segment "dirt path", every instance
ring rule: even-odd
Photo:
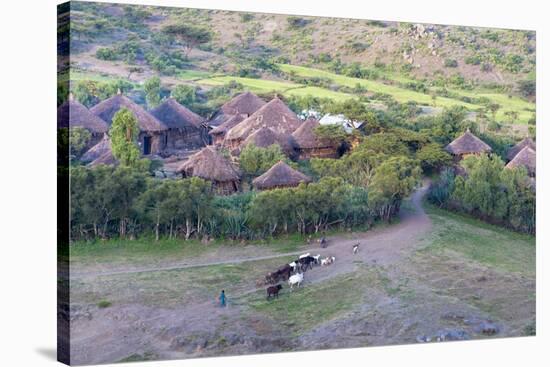
[[[404,251],[411,250],[417,239],[431,228],[430,220],[423,210],[421,203],[428,187],[429,182],[425,181],[422,187],[415,191],[411,197],[411,210],[402,210],[399,219],[399,223],[382,228],[376,228],[372,231],[354,233],[346,237],[341,235],[328,237],[329,247],[322,249],[315,245],[303,250],[262,256],[244,257],[233,257],[229,254],[227,259],[220,261],[193,263],[183,263],[164,266],[145,267],[133,269],[123,269],[110,271],[88,272],[79,273],[75,272],[70,273],[72,279],[91,277],[154,272],[196,268],[209,266],[239,264],[247,262],[265,260],[302,254],[304,251],[325,256],[334,256],[338,259],[332,267],[338,269],[342,268],[352,260],[355,261],[359,260],[384,264],[391,263],[403,256]],[[358,254],[353,255],[352,246],[358,242],[360,245]]]

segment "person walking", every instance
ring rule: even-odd
[[[222,290],[220,295],[219,298],[220,303],[220,307],[225,307],[226,305],[226,297],[225,292],[226,291]]]

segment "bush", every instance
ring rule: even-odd
[[[98,302],[97,305],[100,308],[106,308],[111,306],[113,304],[109,301],[105,300],[102,300]]]
[[[112,60],[117,60],[117,56],[114,50],[109,48],[98,48],[95,55],[97,59],[113,61]]]
[[[472,56],[466,57],[464,61],[466,63],[464,64],[475,65],[480,65],[482,60],[481,61],[481,57],[478,55],[474,55]]]
[[[453,59],[445,59],[444,64],[445,67],[450,68],[454,68],[458,67],[458,63],[457,60]]]
[[[292,16],[291,16],[287,18],[288,28],[291,29],[297,29],[305,27],[306,25],[310,23],[310,20],[305,19],[300,17]]]

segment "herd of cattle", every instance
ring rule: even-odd
[[[295,286],[299,287],[303,281],[305,272],[315,266],[324,266],[332,264],[336,259],[334,256],[322,258],[320,254],[312,256],[308,253],[300,255],[298,259],[277,269],[276,271],[270,273],[265,276],[264,284],[274,284],[267,288],[267,299],[274,297],[278,297],[279,291],[284,287],[279,282],[284,281],[288,281],[289,286],[291,289]]]

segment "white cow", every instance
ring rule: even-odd
[[[289,265],[292,269],[293,272],[296,272],[297,268],[297,264],[296,261],[292,261],[294,262],[289,263]]]
[[[315,264],[319,265],[320,263],[320,256],[322,255],[318,254],[314,256],[312,256],[315,260]]]
[[[288,281],[290,288],[292,289],[294,285],[300,286],[304,278],[304,277],[303,273],[298,273],[291,276],[290,277]]]

